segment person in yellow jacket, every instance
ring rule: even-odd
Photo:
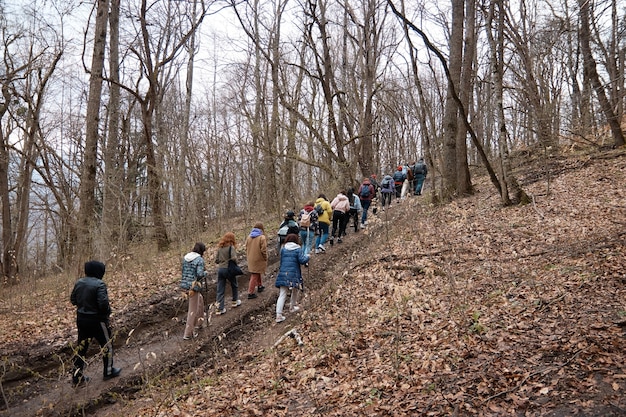
[[[329,228],[332,218],[332,208],[324,193],[320,194],[315,202],[315,208],[318,212],[318,225],[319,233],[316,240],[315,253],[318,254],[326,250],[324,246],[329,236]]]

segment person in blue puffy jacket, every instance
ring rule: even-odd
[[[283,311],[288,291],[291,290],[290,305],[290,312],[295,312],[299,311],[298,300],[298,293],[303,287],[303,282],[301,270],[301,265],[309,263],[309,255],[305,254],[303,249],[299,243],[299,238],[297,234],[288,234],[285,239],[285,243],[281,249],[280,254],[280,267],[275,281],[275,285],[280,291],[276,306],[276,322],[279,323],[285,320],[285,316],[283,315]]]

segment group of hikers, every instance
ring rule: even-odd
[[[370,206],[375,215],[377,210],[377,200],[381,201],[382,210],[390,206],[394,195],[397,203],[410,194],[421,195],[428,170],[422,157],[417,163],[399,165],[394,173],[384,175],[379,183],[376,174],[364,179],[356,190],[352,187],[342,190],[330,201],[324,193],[319,194],[316,200],[307,202],[296,216],[294,209],[286,212],[278,230],[279,270],[274,284],[279,290],[276,306],[276,323],[286,320],[284,313],[287,297],[290,293],[290,313],[299,312],[299,292],[303,289],[302,266],[308,267],[312,255],[327,252],[327,244],[341,243],[351,220],[355,233],[366,227]],[[74,386],[82,385],[90,379],[83,374],[84,358],[91,338],[95,338],[103,350],[104,380],[119,376],[122,369],[113,367],[113,357],[109,319],[111,312],[106,286],[102,280],[106,265],[97,261],[88,261],[84,268],[85,276],[76,282],[70,298],[77,309],[78,347],[75,357],[72,379]],[[208,275],[203,256],[207,249],[205,243],[197,242],[191,251],[183,256],[180,286],[189,303],[183,338],[187,340],[197,337],[199,331],[206,323],[204,298],[202,294],[203,282],[206,289]],[[216,315],[226,314],[225,297],[227,282],[231,289],[231,308],[238,308],[241,304],[237,277],[244,274],[238,265],[236,236],[231,232],[227,232],[219,239],[215,260],[217,267]],[[247,267],[250,276],[247,294],[247,299],[253,299],[266,289],[261,280],[268,267],[268,247],[263,223],[257,222],[245,240]]]

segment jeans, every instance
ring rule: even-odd
[[[371,200],[365,200],[365,199],[361,201],[362,207],[362,213],[361,224],[365,224],[365,223],[367,219],[368,210],[371,204]]]
[[[224,268],[218,268],[217,296],[218,310],[223,310],[224,308],[225,288],[227,279],[231,285],[232,296],[232,300],[236,302],[239,298],[238,293],[238,284],[236,276],[232,276],[228,273],[228,269]]]
[[[317,248],[321,245],[325,244],[328,238],[329,232],[329,224],[321,222],[318,222],[318,227],[320,231],[318,236],[316,240],[316,244],[315,247]]]
[[[304,255],[308,255],[312,248],[313,242],[315,238],[315,231],[311,230],[307,228],[306,230],[301,229],[300,232],[300,237],[302,244],[303,250]]]
[[[421,195],[421,192],[424,180],[425,180],[425,176],[422,174],[417,174],[415,178],[415,194],[417,195]]]

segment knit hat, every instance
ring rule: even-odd
[[[293,219],[295,217],[295,213],[291,210],[288,210],[285,215],[285,218],[289,219]]]
[[[402,171],[403,167],[402,169],[402,166],[398,166],[397,169],[398,171]]]
[[[104,276],[105,272],[105,264],[101,262],[97,261],[89,261],[85,263],[84,268],[85,275],[89,277],[94,277],[100,279]]]

